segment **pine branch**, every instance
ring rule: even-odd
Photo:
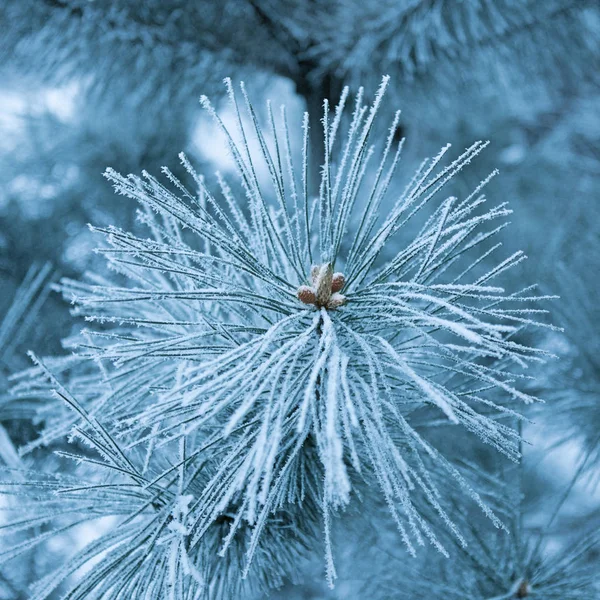
[[[531,286],[508,294],[498,283],[504,272],[524,261],[521,251],[483,265],[501,246],[479,249],[504,228],[500,224],[511,212],[504,203],[488,207],[482,191],[495,171],[462,200],[451,196],[436,201],[445,186],[488,145],[477,141],[454,159],[444,162],[449,146],[423,164],[401,193],[393,183],[403,145],[395,139],[400,116],[395,116],[372,176],[366,170],[375,150],[371,147],[389,78],[384,78],[371,105],[363,105],[363,91],[358,92],[347,126],[342,118],[349,92],[345,89],[331,119],[327,100],[323,105],[323,162],[318,196],[312,199],[306,190],[309,116],[303,118],[301,161],[292,156],[285,110],[277,123],[269,107],[269,143],[243,83],[239,100],[229,79],[226,84],[236,129],[229,131],[206,96],[201,101],[221,132],[237,169],[237,187],[217,178],[221,194],[215,195],[183,154],[180,161],[198,190],[194,194],[166,167],[164,183],[148,173],[124,176],[111,169],[105,173],[117,192],[140,203],[140,218],[153,237],[140,237],[112,226],[96,230],[107,242],[99,251],[122,282],[98,275],[85,282],[64,279],[59,287],[91,327],[67,342],[77,352],[72,359],[36,360],[36,367],[18,377],[13,391],[22,397],[54,393],[55,399],[41,408],[46,430],[24,452],[70,435],[93,453],[60,455],[84,464],[93,473],[111,473],[109,480],[61,486],[56,492],[72,500],[73,520],[5,553],[11,558],[83,521],[86,513],[120,515],[121,524],[37,586],[34,599],[41,600],[72,571],[103,552],[109,552],[89,576],[73,585],[73,598],[120,589],[141,600],[149,593],[140,557],[147,556],[160,575],[157,594],[179,600],[206,580],[242,581],[256,570],[260,579],[271,565],[261,561],[268,540],[278,539],[280,520],[299,540],[312,535],[318,513],[322,521],[328,584],[336,579],[332,530],[333,517],[351,505],[362,484],[379,489],[409,555],[427,543],[448,556],[443,530],[461,547],[467,542],[455,518],[460,509],[444,502],[444,489],[456,486],[499,528],[507,527],[474,486],[412,423],[415,408],[430,409],[452,428],[461,428],[510,459],[518,461],[521,437],[502,418],[521,419],[517,406],[538,400],[522,388],[528,365],[541,362],[549,354],[523,343],[518,336],[524,327],[557,329],[539,319],[545,312]],[[223,557],[240,556],[224,574],[206,575],[217,551]],[[268,175],[266,184],[257,175],[260,163]],[[248,146],[250,135],[258,141],[257,153]],[[62,512],[38,517],[53,522]]]

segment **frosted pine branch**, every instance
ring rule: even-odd
[[[537,401],[521,387],[528,366],[548,356],[518,338],[523,326],[544,327],[533,286],[509,292],[502,287],[502,275],[525,260],[522,252],[503,256],[501,243],[493,243],[510,212],[505,203],[490,206],[482,191],[495,172],[465,198],[443,197],[444,187],[488,145],[478,141],[448,162],[449,146],[425,161],[401,194],[394,178],[404,142],[394,143],[398,112],[374,171],[367,164],[378,153],[373,138],[388,79],[384,78],[371,106],[363,106],[363,91],[358,92],[345,136],[341,130],[348,93],[346,89],[331,121],[326,103],[322,121],[325,155],[318,198],[308,196],[308,131],[313,125],[306,114],[302,125],[303,155],[298,162],[291,153],[286,112],[277,121],[268,105],[272,142],[268,143],[243,84],[241,105],[229,80],[226,85],[236,118],[236,131],[228,132],[207,98],[201,100],[222,131],[237,170],[237,186],[217,177],[220,194],[216,195],[183,154],[181,160],[199,192],[193,193],[166,168],[166,184],[149,174],[123,176],[110,168],[105,174],[118,192],[140,203],[139,219],[150,228],[150,239],[112,227],[96,230],[107,242],[101,251],[119,284],[95,276],[87,282],[63,280],[61,289],[92,328],[73,341],[83,362],[93,360],[96,369],[77,404],[84,410],[49,422],[44,443],[69,432],[72,427],[101,453],[118,453],[111,466],[133,478],[142,502],[158,484],[169,527],[156,530],[163,548],[185,576],[199,582],[200,549],[223,518],[231,524],[219,554],[235,552],[239,537],[247,540],[241,578],[250,573],[263,537],[270,535],[277,515],[301,512],[303,506],[321,507],[329,584],[336,578],[330,529],[333,515],[348,506],[358,485],[378,485],[407,550],[413,555],[427,540],[445,554],[438,527],[447,528],[462,544],[464,540],[425,465],[432,461],[486,512],[498,527],[503,524],[449,462],[412,426],[411,412],[426,406],[456,427],[458,437],[470,432],[512,460],[519,460],[519,434],[496,418],[507,413],[518,417],[519,406]],[[101,415],[111,434],[96,444],[89,436],[89,426],[96,427],[95,415]],[[256,137],[261,151],[252,154],[246,140]],[[424,518],[425,504],[436,513],[438,521]],[[269,185],[262,184],[257,174],[262,167],[268,174]],[[23,395],[30,388],[24,379],[15,389]],[[174,448],[182,447],[186,458],[173,459]],[[178,599],[177,577],[168,592]],[[301,521],[289,524],[301,534]]]

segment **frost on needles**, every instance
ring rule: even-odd
[[[172,598],[219,597],[219,586],[238,585],[245,578],[264,588],[279,584],[293,569],[296,555],[318,526],[324,531],[326,572],[332,586],[336,576],[331,538],[331,517],[350,504],[359,485],[378,486],[408,553],[429,542],[446,554],[435,529],[445,527],[465,544],[437,482],[452,479],[499,527],[503,525],[454,466],[416,430],[410,415],[422,407],[454,424],[457,438],[472,433],[514,461],[519,459],[519,434],[501,419],[519,420],[519,405],[536,401],[521,386],[528,364],[545,359],[544,353],[521,342],[518,333],[526,325],[542,326],[534,286],[508,291],[499,286],[502,274],[526,258],[520,251],[507,257],[496,238],[510,212],[505,202],[489,205],[482,191],[495,171],[464,198],[444,197],[442,188],[487,146],[479,141],[448,161],[450,146],[423,162],[400,194],[395,178],[404,140],[397,142],[398,111],[382,144],[372,138],[388,81],[385,77],[370,106],[360,88],[349,110],[347,88],[333,111],[325,100],[320,125],[305,114],[301,129],[289,126],[284,106],[276,116],[267,102],[267,128],[262,130],[243,83],[237,95],[229,79],[226,84],[236,119],[235,131],[229,132],[206,97],[200,100],[223,132],[237,171],[237,182],[228,182],[217,172],[215,189],[180,155],[194,192],[165,167],[163,183],[150,174],[122,176],[110,168],[105,174],[118,192],[139,202],[139,218],[150,234],[146,239],[114,227],[95,229],[107,240],[101,251],[114,275],[91,275],[86,282],[63,280],[60,288],[91,327],[67,343],[76,350],[69,358],[36,359],[36,366],[16,380],[15,393],[32,396],[53,388],[60,401],[44,408],[45,431],[27,450],[69,434],[92,450],[85,454],[62,453],[80,462],[84,477],[27,474],[10,488],[34,489],[42,511],[29,524],[56,523],[38,541],[93,517],[113,515],[114,526],[37,586],[34,598],[41,600],[82,564],[98,556],[90,574],[73,584],[71,598]],[[322,127],[324,160],[318,195],[309,194],[309,127]],[[292,153],[292,135],[302,138],[302,155]],[[268,172],[268,185],[258,178],[260,167]],[[259,142],[256,154],[248,148],[251,137]]]

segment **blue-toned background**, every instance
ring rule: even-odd
[[[402,170],[405,182],[423,157],[433,155],[448,141],[458,152],[478,139],[490,139],[490,146],[454,186],[467,191],[496,167],[501,171],[486,193],[498,201],[509,201],[514,213],[502,240],[509,250],[524,249],[530,258],[517,276],[538,282],[542,292],[562,296],[552,304],[553,322],[564,328],[535,341],[561,357],[538,373],[534,390],[547,401],[526,428],[525,496],[526,524],[530,531],[543,531],[552,521],[548,556],[600,527],[600,121],[600,8],[597,2],[558,0],[104,0],[4,0],[0,4],[0,406],[0,460],[10,466],[31,465],[44,455],[19,457],[16,449],[34,437],[40,425],[25,402],[17,408],[8,400],[9,374],[27,366],[26,349],[42,355],[63,352],[59,341],[82,324],[71,319],[68,306],[46,286],[61,275],[75,276],[103,262],[93,252],[96,242],[86,224],[135,227],[133,203],[115,194],[101,174],[108,165],[123,173],[158,172],[163,164],[178,170],[177,154],[183,149],[209,180],[216,168],[227,174],[232,163],[213,124],[202,112],[198,99],[204,93],[219,107],[226,75],[246,82],[254,98],[271,98],[275,107],[285,102],[292,119],[299,124],[304,110],[319,113],[323,96],[335,103],[344,85],[372,94],[383,74],[391,75],[391,93],[384,106],[390,116],[400,107],[402,135],[407,138]],[[382,531],[364,524],[338,538],[340,583],[332,592],[323,584],[321,555],[307,561],[305,582],[283,589],[281,598],[363,598],[356,581],[385,580],[397,593],[405,558]],[[1,567],[0,598],[26,598],[26,586],[67,550],[58,545],[54,553]],[[441,563],[436,556],[427,566],[447,581],[466,569],[463,563]],[[82,531],[79,543],[94,536],[94,531]],[[585,560],[600,562],[597,549]],[[381,598],[394,596],[378,587]],[[551,519],[558,502],[561,514]],[[223,107],[225,121],[234,117]],[[573,483],[565,502],[559,501]]]

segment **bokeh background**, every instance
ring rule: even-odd
[[[521,472],[523,527],[548,536],[549,556],[600,527],[600,238],[600,7],[597,1],[575,0],[44,0],[3,0],[0,4],[0,372],[1,460],[12,467],[43,459],[42,453],[20,457],[17,449],[33,438],[41,423],[36,407],[10,400],[8,375],[27,366],[26,349],[42,354],[65,353],[59,341],[82,324],[73,321],[65,304],[47,285],[62,275],[77,276],[98,264],[88,223],[136,228],[133,203],[116,196],[101,174],[108,165],[123,173],[158,172],[163,164],[178,170],[177,154],[183,149],[208,179],[217,168],[227,174],[231,161],[197,99],[204,93],[220,108],[226,76],[245,81],[254,99],[271,98],[275,107],[284,102],[298,125],[305,110],[318,115],[324,96],[335,102],[345,84],[373,94],[383,74],[391,75],[391,93],[384,106],[391,118],[396,107],[402,109],[401,128],[406,144],[402,170],[405,176],[426,156],[432,156],[448,141],[459,151],[479,139],[490,139],[491,145],[455,185],[469,190],[497,166],[501,173],[490,185],[487,196],[509,201],[515,215],[501,239],[509,250],[524,249],[530,258],[516,276],[562,298],[552,303],[553,322],[565,330],[551,332],[536,341],[561,357],[538,374],[535,386],[546,403],[524,432],[529,442]],[[389,591],[376,585],[380,597],[395,597],[406,575],[403,556],[373,516],[339,538],[340,582],[334,592],[325,590],[320,556],[306,561],[303,583],[282,590],[283,598],[361,598],[373,580],[389,582]],[[18,599],[49,558],[33,558],[16,578],[6,566],[1,597]],[[448,580],[448,565],[424,558],[431,571]],[[471,449],[478,461],[494,463],[481,447]],[[598,550],[586,549],[586,564],[600,563]],[[468,561],[453,567],[464,574],[469,570]],[[498,495],[510,498],[506,486],[499,484]],[[414,566],[415,580],[424,577]]]

